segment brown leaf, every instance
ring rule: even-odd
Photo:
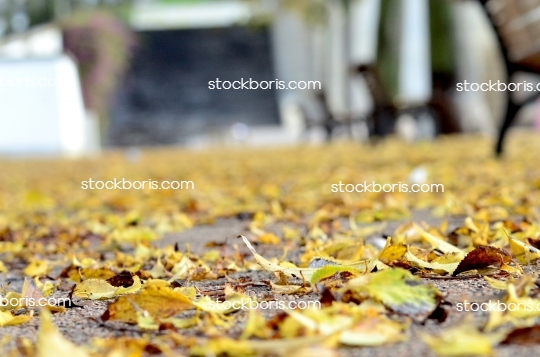
[[[114,276],[107,279],[106,280],[107,282],[113,286],[118,287],[122,286],[123,287],[127,287],[125,288],[132,286],[134,282],[132,273],[125,270]]]
[[[322,291],[321,296],[319,300],[322,306],[327,307],[332,306],[332,303],[337,300],[330,290],[322,286]]]
[[[43,294],[36,286],[31,279],[25,278],[24,281],[22,292],[22,296],[25,301],[40,301],[40,299],[44,299],[45,301],[45,298]]]
[[[439,323],[441,323],[445,322],[449,314],[447,310],[442,307],[442,301],[437,307],[427,318],[428,319],[434,320],[438,322]]]
[[[538,249],[540,249],[540,240],[535,239],[531,238],[527,238],[528,243],[534,247]]]
[[[539,344],[540,342],[540,325],[535,325],[535,326],[523,328],[518,328],[509,333],[505,339],[500,343],[505,344],[530,345]]]
[[[482,269],[492,265],[501,265],[504,263],[508,263],[512,261],[511,255],[507,252],[498,248],[490,246],[479,246],[465,256],[453,273],[453,277],[463,272],[478,269]]]

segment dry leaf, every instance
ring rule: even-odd
[[[540,344],[540,325],[535,325],[530,327],[518,328],[511,331],[501,343],[502,344],[513,344],[521,346],[534,345]]]
[[[509,237],[509,242],[512,252],[512,253],[519,263],[527,265],[536,260],[540,258],[540,250],[532,246],[511,237]]]
[[[31,277],[38,276],[42,276],[47,275],[50,270],[50,268],[47,262],[42,260],[33,260],[24,270],[24,274]]]
[[[507,252],[498,248],[490,246],[479,246],[465,256],[465,258],[461,261],[452,275],[455,276],[463,272],[487,268],[488,266],[495,265],[499,267],[504,264],[512,262],[512,256]]]
[[[111,298],[125,294],[131,294],[135,293],[141,289],[142,285],[139,276],[133,276],[133,285],[126,288],[122,286],[118,287],[111,285],[108,281],[97,279],[91,279],[85,280],[76,286],[73,293],[73,296],[83,299],[98,300]]]
[[[276,272],[281,271],[286,275],[292,277],[299,278],[303,278],[308,281],[310,281],[313,275],[318,269],[316,268],[292,268],[272,263],[261,256],[257,253],[251,244],[246,237],[241,235],[237,238],[242,238],[244,242],[252,253],[258,263],[265,269],[269,271]],[[354,263],[345,266],[356,269],[361,272],[371,271],[375,266],[377,259],[372,259],[372,260]]]
[[[33,314],[27,315],[20,315],[14,316],[11,312],[7,311],[0,311],[0,327],[11,326],[22,324],[27,322],[32,319]]]
[[[147,311],[153,318],[165,318],[173,316],[182,311],[195,307],[188,297],[167,287],[151,285],[136,294],[121,297],[115,302],[110,305],[102,317],[103,320],[119,320],[130,323],[137,323],[137,312],[131,302],[135,303],[139,307],[143,310]]]
[[[407,270],[393,268],[355,278],[346,283],[344,287],[340,289],[341,292],[352,291],[358,293],[364,293],[368,296],[382,303],[397,312],[410,315],[419,314],[429,314],[437,307],[440,294],[436,288],[430,285],[423,283],[418,277],[414,276]]]
[[[436,272],[452,274],[456,269],[459,263],[457,262],[442,264],[444,263],[430,263],[420,259],[413,254],[408,250],[404,257],[413,267],[432,270]]]
[[[91,357],[86,351],[81,348],[76,346],[66,339],[61,335],[52,321],[52,316],[48,310],[42,309],[40,312],[40,316],[41,324],[38,333],[36,348],[36,357]]]
[[[439,335],[435,336],[424,333],[420,334],[421,339],[439,356],[451,357],[470,356],[488,356],[493,355],[493,346],[497,344],[504,336],[501,334],[491,334],[483,333],[474,325],[470,319],[467,319],[456,326],[445,329]]]

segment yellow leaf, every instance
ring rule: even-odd
[[[463,254],[459,253],[446,253],[444,254],[431,260],[430,263],[446,264],[457,263],[461,262],[463,259]]]
[[[50,269],[50,268],[47,262],[42,260],[33,260],[24,270],[24,274],[31,277],[38,276],[42,276],[47,275]]]
[[[408,326],[391,320],[383,316],[376,317],[368,317],[358,322],[351,328],[341,333],[339,340],[341,343],[352,346],[378,346],[382,345],[406,340],[407,336],[404,332]]]
[[[493,355],[493,346],[499,342],[504,336],[501,334],[488,334],[480,332],[475,325],[471,321],[467,319],[457,326],[445,329],[437,336],[430,335],[426,333],[420,333],[421,339],[438,355],[448,357],[471,356],[475,355],[482,356],[488,356]]]
[[[500,290],[506,290],[507,288],[507,283],[504,281],[499,280],[486,276],[482,277],[485,279],[492,288]]]
[[[48,296],[51,295],[54,290],[54,288],[58,286],[60,284],[58,283],[55,284],[50,281],[48,281],[45,283],[41,283],[41,282],[38,277],[35,277],[34,280],[35,285],[40,289],[44,296]]]
[[[191,299],[195,299],[196,298],[197,290],[194,288],[196,287],[181,287],[177,288],[174,288],[174,291],[177,291],[183,294],[189,298]]]
[[[97,261],[91,258],[86,257],[84,258],[80,261],[78,259],[74,254],[72,257],[72,264],[77,267],[84,268],[89,268],[98,266],[99,264]]]
[[[196,307],[206,312],[210,312],[220,314],[226,314],[236,310],[242,309],[245,304],[248,308],[252,300],[251,298],[244,294],[238,293],[234,293],[229,295],[224,302],[217,302],[206,296],[203,297],[193,303]]]
[[[530,245],[511,237],[509,237],[509,242],[512,252],[512,253],[519,263],[524,264],[529,264],[534,261],[540,258],[540,250]]]
[[[11,326],[22,324],[32,319],[32,313],[29,315],[22,315],[14,316],[11,312],[7,311],[0,311],[0,327]]]
[[[302,277],[308,281],[310,281],[313,275],[319,268],[288,268],[278,264],[272,263],[257,253],[251,244],[245,236],[241,235],[238,237],[242,238],[244,242],[247,246],[254,256],[256,261],[265,269],[269,271],[276,272],[281,271],[286,275],[291,277],[302,278]],[[343,266],[354,268],[363,273],[371,271],[376,265],[377,259],[373,259],[344,265]]]
[[[17,253],[21,252],[24,248],[24,242],[20,241],[16,241],[18,242],[0,242],[0,253]]]
[[[116,275],[111,269],[103,267],[104,268],[92,268],[88,267],[88,268],[79,269],[73,266],[67,273],[68,277],[75,282],[81,282],[81,275],[85,279],[98,279],[105,280],[110,278]]]
[[[18,293],[11,291],[6,294],[6,295],[3,299],[1,304],[0,305],[0,311],[16,310],[20,308],[21,306],[22,299],[22,295]],[[5,304],[3,303],[6,302]]]
[[[263,339],[267,339],[271,337],[273,332],[267,325],[265,318],[255,309],[248,309],[248,318],[243,331],[239,339],[242,340],[252,337],[257,337]]]
[[[275,245],[280,243],[280,239],[275,235],[272,233],[266,233],[260,236],[259,237],[259,241],[264,244],[271,244]]]
[[[332,265],[328,265],[320,268],[314,272],[310,280],[310,284],[316,284],[320,281],[331,277],[339,273],[348,273],[352,277],[362,274],[363,273],[353,267],[341,266]]]
[[[385,246],[379,254],[378,259],[387,264],[391,262],[395,262],[400,260],[404,256],[407,251],[407,246],[403,244],[391,244],[391,240],[392,239],[388,238]]]
[[[438,249],[444,253],[456,253],[461,254],[464,258],[464,254],[460,249],[445,241],[425,231],[415,224],[414,227],[422,237],[432,245],[432,247]]]
[[[300,337],[298,338],[260,341],[256,340],[250,340],[238,341],[228,337],[224,337],[209,339],[202,339],[198,341],[197,345],[190,349],[190,354],[195,356],[224,355],[236,356],[240,357],[244,356],[263,355],[294,356],[298,350],[309,347],[314,348],[318,345],[324,345],[328,343],[332,343],[331,336],[319,336]]]
[[[388,307],[397,312],[412,315],[420,313],[431,313],[436,307],[439,294],[438,290],[433,286],[423,283],[420,278],[413,275],[408,271],[403,269],[395,268],[360,276],[348,281],[339,291],[343,293],[349,291],[359,293],[363,293],[376,300],[381,302]]]
[[[438,263],[429,263],[418,258],[413,254],[409,251],[406,252],[405,257],[409,262],[413,266],[420,268],[433,270],[437,272],[446,272],[452,274],[457,268],[460,262],[448,263],[444,264]]]
[[[116,296],[128,294],[132,294],[137,292],[142,288],[142,284],[139,277],[137,275],[133,276],[133,285],[129,287],[121,287],[123,286],[118,287],[114,293],[114,296]]]
[[[211,250],[209,250],[204,253],[201,259],[207,262],[214,263],[219,260],[219,259],[221,256],[221,254],[219,250],[215,249]]]
[[[96,300],[103,299],[107,299],[121,295],[137,293],[141,289],[142,285],[139,277],[136,274],[133,278],[133,285],[127,288],[120,286],[121,287],[116,287],[104,280],[96,279],[91,279],[85,280],[76,286],[73,293],[73,296],[84,299]]]
[[[118,289],[107,282],[108,281],[97,279],[87,279],[77,285],[73,292],[73,296],[84,299],[97,300],[102,299],[106,299],[114,297],[115,291]]]
[[[172,324],[175,328],[180,329],[188,328],[197,325],[200,319],[197,315],[196,315],[192,317],[182,318],[169,318],[159,319],[160,324],[161,323],[168,323]]]
[[[36,357],[89,357],[89,354],[81,348],[76,346],[66,339],[61,335],[52,321],[52,316],[49,311],[45,309],[40,309],[41,325],[38,334],[36,348]]]
[[[510,322],[517,326],[528,326],[532,325],[537,317],[540,317],[540,299],[531,298],[527,296],[522,297],[518,297],[514,283],[507,283],[507,294],[504,300],[504,308],[499,308],[498,302],[494,302],[497,308],[491,309],[488,322],[485,328],[489,331],[508,322]]]
[[[313,312],[311,311],[303,311],[288,309],[284,311],[304,328],[316,334],[328,335],[341,332],[353,326],[355,320],[355,316],[348,314],[333,313],[335,312],[331,308]]]
[[[146,287],[138,293],[132,295],[120,297],[117,301],[109,305],[108,309],[102,317],[105,320],[119,320],[130,323],[137,323],[137,311],[130,301],[134,303],[142,309],[147,311],[153,318],[164,318],[172,316],[182,311],[193,308],[193,304],[188,297],[178,292],[166,287],[157,285],[152,285]]]
[[[150,275],[155,279],[163,278],[167,277],[171,277],[172,275],[171,273],[167,271],[162,263],[160,258],[159,258],[154,266],[149,272]]]

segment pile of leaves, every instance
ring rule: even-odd
[[[255,355],[336,356],[346,348],[387,348],[412,341],[441,356],[488,355],[503,345],[521,345],[539,342],[540,303],[536,262],[540,257],[540,145],[534,137],[522,135],[504,160],[491,159],[490,142],[476,137],[443,138],[431,143],[407,144],[392,140],[370,147],[347,143],[318,147],[299,147],[253,151],[227,149],[199,152],[176,150],[149,150],[138,153],[120,151],[80,160],[1,160],[0,180],[0,329],[2,356],[49,357],[107,356],[111,357],[157,355],[172,356]],[[419,171],[428,183],[444,184],[444,192],[418,193],[334,193],[331,184],[374,182],[382,184],[414,181]],[[195,190],[83,190],[80,182],[88,180],[192,180]],[[192,250],[190,243],[177,238],[179,232],[213,224],[243,221],[243,227],[237,234],[206,243],[203,249]],[[514,304],[516,309],[484,313],[457,313],[465,302]],[[474,296],[441,288],[475,281],[495,294]],[[295,309],[284,303],[292,302],[314,303],[310,308]],[[28,302],[34,299],[48,299],[49,303],[37,308]]]

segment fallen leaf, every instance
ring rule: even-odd
[[[40,300],[41,299],[45,299],[44,295],[43,294],[30,279],[26,278],[24,280],[21,296],[22,295],[23,300],[35,300],[36,302]]]
[[[507,289],[507,285],[506,281],[497,280],[487,276],[482,277],[485,279],[492,288],[500,290],[505,290]]]
[[[342,293],[349,290],[358,293],[364,293],[368,296],[382,303],[396,312],[410,315],[430,313],[437,307],[440,294],[436,288],[430,285],[423,283],[421,279],[413,275],[407,270],[397,268],[393,268],[355,278],[346,283],[339,291]]]
[[[275,234],[271,233],[265,233],[258,237],[258,238],[261,243],[266,244],[271,244],[275,245],[280,243],[280,240]]]
[[[512,262],[512,256],[507,252],[498,248],[490,246],[479,246],[467,254],[463,260],[461,261],[452,275],[455,276],[463,272],[487,268],[488,266],[495,265],[499,267],[503,264]]]
[[[390,238],[387,242],[387,244],[380,253],[378,257],[379,260],[386,264],[389,264],[393,262],[399,261],[406,253],[408,249],[405,244],[391,244]]]
[[[165,318],[173,316],[182,311],[195,307],[188,297],[178,292],[166,287],[153,285],[144,288],[143,290],[135,294],[121,297],[115,302],[110,305],[102,317],[103,321],[112,320],[119,320],[130,323],[137,323],[137,312],[130,301],[134,302],[138,306],[143,310],[147,311],[153,318]]]
[[[77,285],[74,290],[73,296],[83,299],[97,300],[102,299],[106,299],[114,297],[117,288],[108,283],[107,281],[98,279],[87,279]]]
[[[540,299],[536,299],[526,296],[518,296],[515,285],[512,283],[507,283],[507,293],[501,304],[501,308],[498,307],[490,310],[488,322],[485,327],[486,331],[491,331],[504,324],[510,322],[515,326],[522,327],[532,325],[537,317],[540,317]],[[498,306],[500,301],[495,301],[494,304]]]
[[[252,253],[258,263],[265,269],[269,271],[276,272],[281,271],[286,275],[291,277],[300,278],[302,277],[308,281],[310,281],[313,275],[318,269],[316,268],[290,268],[279,265],[271,262],[267,260],[263,257],[258,254],[253,247],[246,237],[241,235],[237,238],[242,238],[244,242]],[[367,260],[360,262],[352,263],[345,266],[356,269],[361,272],[371,271],[375,266],[377,259],[372,259],[371,260]]]
[[[166,270],[163,264],[159,258],[156,263],[152,269],[149,272],[152,278],[156,279],[163,278],[170,278],[173,274]]]
[[[50,268],[47,262],[42,260],[33,260],[24,270],[24,274],[31,277],[38,276],[42,276],[47,275],[50,270]]]
[[[434,352],[439,356],[451,357],[468,356],[485,356],[494,355],[493,346],[499,343],[504,336],[501,334],[493,334],[483,333],[468,319],[467,319],[456,326],[445,329],[439,334],[435,336],[424,333],[420,333],[420,337],[430,348]]]
[[[103,299],[107,299],[126,294],[131,294],[135,293],[141,289],[142,285],[139,276],[135,276],[131,279],[133,280],[133,285],[126,288],[122,286],[118,287],[111,285],[108,281],[97,279],[91,279],[85,280],[76,286],[73,293],[73,296],[83,299],[98,300]]]
[[[354,277],[359,275],[363,273],[354,268],[345,266],[336,266],[328,265],[330,266],[325,266],[319,269],[312,274],[310,281],[312,285],[316,284],[322,280],[328,279],[337,275],[345,275],[347,276],[345,280],[348,280]]]
[[[431,244],[433,248],[437,249],[444,253],[451,253],[464,254],[460,249],[445,241],[429,233],[421,228],[415,224],[414,226],[418,233],[427,241]]]
[[[273,331],[268,327],[265,318],[255,309],[248,309],[248,318],[246,322],[245,326],[239,338],[241,340],[247,339],[251,337],[255,337],[263,339],[268,339],[273,336]]]
[[[52,321],[52,316],[49,311],[45,309],[40,309],[40,316],[41,324],[38,333],[36,348],[36,356],[39,357],[91,357],[86,351],[81,348],[76,346],[66,339],[61,335]]]
[[[521,346],[534,345],[540,344],[540,325],[533,325],[535,326],[521,328],[517,328],[508,333],[505,339],[500,343],[504,345],[513,344]]]
[[[126,288],[131,286],[134,284],[134,280],[133,275],[132,273],[124,270],[118,274],[107,279],[106,280],[107,282],[113,286],[118,287],[122,287]]]
[[[509,236],[509,242],[511,249],[512,253],[519,263],[526,265],[540,258],[540,250],[532,246]]]
[[[331,336],[311,336],[309,337],[302,337],[290,339],[285,339],[265,340],[261,341],[255,340],[249,340],[238,341],[234,339],[226,337],[222,337],[210,339],[202,339],[198,340],[196,345],[190,349],[189,354],[195,356],[221,355],[240,356],[267,355],[271,354],[285,357],[293,355],[297,351],[307,347],[314,348],[318,345],[325,345],[327,340],[331,340]]]
[[[0,327],[11,326],[22,324],[27,322],[31,320],[32,318],[32,314],[28,315],[20,315],[14,316],[11,312],[7,311],[0,311]]]
[[[339,341],[343,344],[351,346],[378,346],[407,340],[407,336],[404,332],[408,326],[391,320],[383,316],[379,316],[377,317],[368,317],[355,324],[352,328],[342,332],[340,335]]]
[[[436,272],[447,273],[452,274],[456,269],[459,264],[458,262],[448,263],[445,264],[436,262],[432,263],[422,260],[417,257],[408,250],[404,256],[407,261],[414,267],[432,270]]]

